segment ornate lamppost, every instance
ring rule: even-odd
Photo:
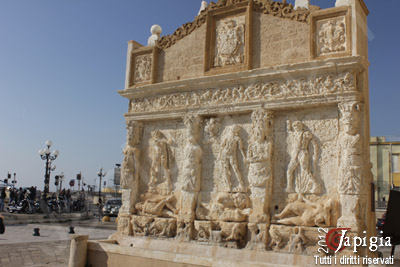
[[[101,186],[102,178],[106,176],[106,174],[107,173],[103,172],[103,168],[100,168],[100,170],[97,175],[99,176],[99,189],[98,196],[100,201],[101,195]]]
[[[46,198],[49,192],[50,175],[51,171],[54,171],[56,167],[51,165],[53,161],[57,158],[59,154],[59,153],[58,149],[53,152],[49,151],[52,145],[52,141],[47,140],[45,144],[47,146],[43,149],[39,150],[39,154],[42,160],[45,160],[45,174],[44,187],[43,196],[46,200]]]

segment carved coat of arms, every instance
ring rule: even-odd
[[[228,65],[233,65],[243,63],[244,57],[244,25],[233,19],[229,19],[221,22],[221,25],[217,28],[216,39],[216,44],[214,64],[215,67],[222,67]]]

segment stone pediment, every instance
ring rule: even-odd
[[[292,4],[288,4],[286,1],[280,2],[268,0],[256,0],[252,1],[246,0],[219,0],[217,3],[211,2],[206,9],[201,12],[195,19],[193,22],[186,23],[177,29],[173,34],[161,37],[156,46],[161,49],[165,49],[170,47],[180,40],[193,32],[207,21],[207,16],[211,13],[223,10],[239,8],[245,5],[251,5],[254,11],[260,12],[282,18],[294,20],[301,22],[307,23],[310,13],[310,9],[300,8],[295,10]]]

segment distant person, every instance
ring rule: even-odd
[[[32,192],[33,196],[33,199],[31,200],[35,201],[37,197],[37,187],[35,187],[37,186],[33,187],[33,194]]]
[[[24,191],[21,187],[20,187],[17,194],[18,202],[21,202],[24,198],[24,194],[25,196]]]
[[[69,188],[66,192],[65,190],[65,196],[67,208],[68,211],[71,212],[71,192]]]
[[[4,218],[0,215],[0,234],[4,234],[5,230]]]
[[[16,194],[15,189],[13,188],[11,189],[10,190],[9,196],[10,200],[9,201],[10,203],[15,202]]]
[[[0,212],[4,212],[4,204],[6,196],[6,189],[7,188],[3,187],[0,192]]]

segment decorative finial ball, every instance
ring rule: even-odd
[[[162,31],[162,30],[161,26],[160,26],[156,24],[157,25],[154,25],[152,26],[150,32],[151,30],[152,35],[161,35]]]

